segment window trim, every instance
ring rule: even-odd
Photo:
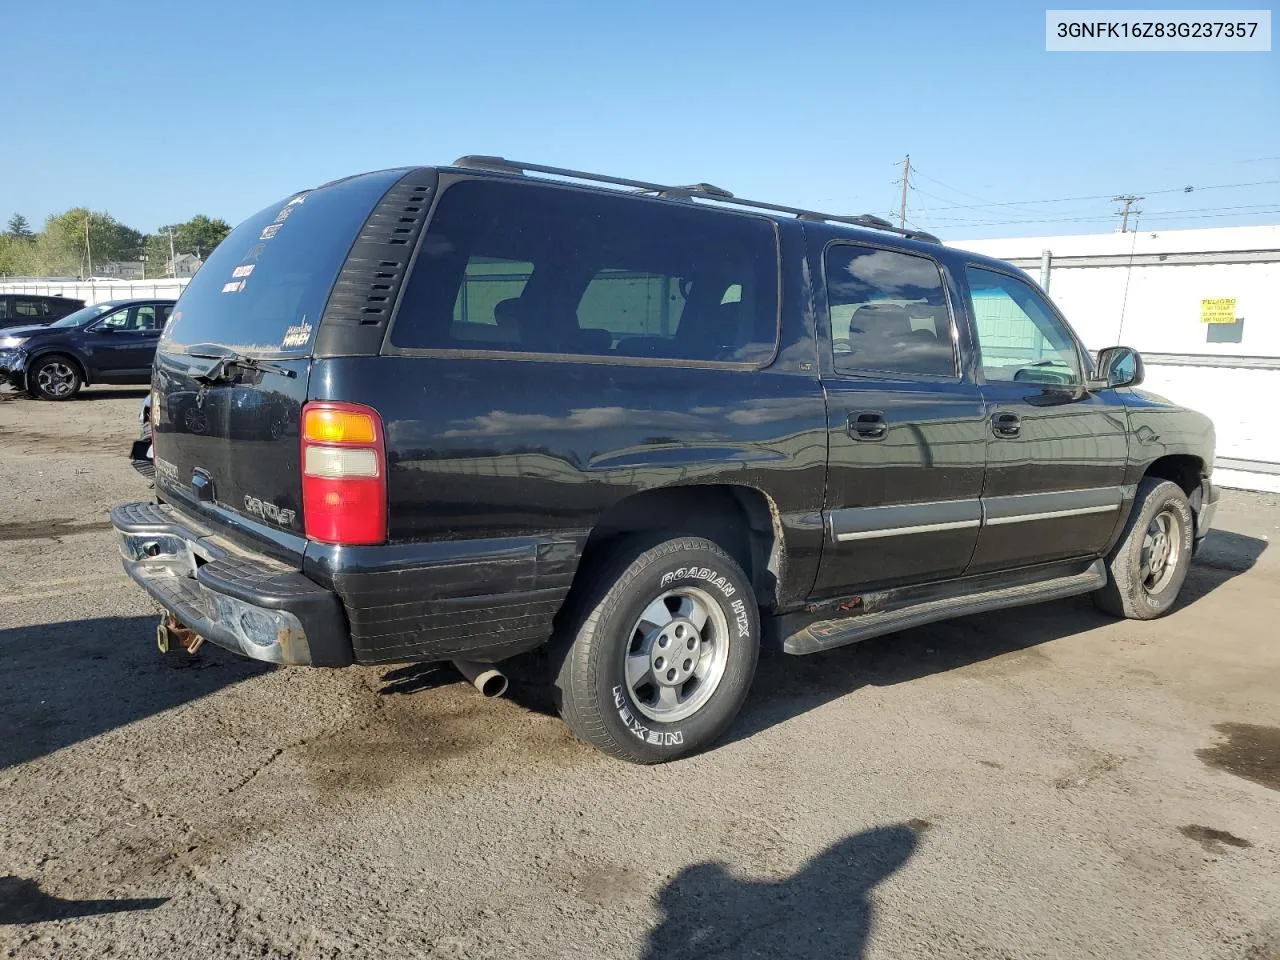
[[[957,319],[949,288],[945,266],[941,260],[925,252],[905,249],[892,243],[848,238],[833,238],[824,245],[821,255],[821,265],[823,285],[822,307],[825,311],[827,332],[826,343],[831,353],[833,376],[857,379],[951,384],[964,382]],[[925,260],[933,264],[938,271],[948,316],[953,365],[953,375],[906,372],[869,367],[839,365],[834,347],[834,332],[831,321],[831,308],[827,269],[828,253],[833,246],[849,246],[880,250]]]
[[[1060,386],[1074,388],[1084,388],[1093,372],[1093,365],[1088,352],[1073,327],[1041,287],[1025,275],[1019,276],[1017,270],[1003,265],[999,267],[972,260],[964,260],[964,290],[968,301],[966,309],[972,332],[976,364],[975,371],[977,382],[983,385],[1011,384],[1019,381],[987,380],[982,360],[983,352],[973,306],[973,293],[967,272],[972,268],[1007,277],[1028,286],[1061,324],[1075,347],[1080,382],[1076,384],[1057,385],[1049,384],[1036,384],[1043,387]]]
[[[589,354],[448,348],[401,347],[392,342],[403,301],[418,265],[418,260],[442,198],[456,185],[467,182],[510,183],[513,178],[500,176],[467,175],[447,176],[442,174],[427,216],[404,274],[404,278],[378,355],[451,359],[469,359],[567,363],[589,363],[639,367],[682,367],[750,372],[766,369],[777,361],[781,353],[782,315],[784,270],[781,232],[777,221],[771,217],[698,203],[642,196],[582,185],[544,181],[515,182],[523,188],[581,193],[596,197],[620,198],[628,202],[668,205],[678,202],[684,210],[690,205],[711,214],[766,223],[772,232],[775,269],[774,346],[769,355],[758,362],[751,362],[673,358],[610,356]]]

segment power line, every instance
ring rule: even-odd
[[[1100,221],[1111,220],[1114,215],[1081,215],[1060,217],[1039,217],[1034,220],[996,221],[968,218],[946,217],[932,217],[931,220],[961,225],[968,224],[972,225],[987,224],[1033,222],[1042,222],[1046,223]],[[1277,200],[1262,203],[1194,208],[1183,210],[1161,210],[1144,212],[1145,217],[1178,217],[1192,214],[1225,211],[1249,211],[1266,212],[1265,208],[1271,208],[1277,206]]]
[[[1052,219],[1041,218],[1012,220],[980,221],[955,221],[948,226],[960,228],[969,227],[1039,223],[1046,224],[1080,222],[1110,222],[1114,216],[1079,217]],[[1280,214],[1280,205],[1269,209],[1259,209],[1249,213],[1229,212],[1193,215],[1189,215],[1176,211],[1170,211],[1143,214],[1145,219],[1185,219],[1192,220],[1228,217],[1253,216]]]
[[[1010,201],[988,201],[974,194],[952,187],[925,174],[913,165],[913,169],[917,176],[938,184],[949,190],[982,202],[976,204],[956,203],[935,209],[976,209],[986,207],[1016,207],[1032,204],[1044,204],[1113,199],[1114,194],[1086,195],[1069,197]],[[1280,178],[1241,183],[1198,185],[1145,191],[1145,196],[1197,192],[1208,190],[1231,189],[1280,184]],[[950,198],[934,197],[945,201]],[[1257,158],[1261,160],[1269,158]]]

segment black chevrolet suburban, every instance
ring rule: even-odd
[[[285,198],[244,222],[217,249],[181,297],[155,357],[152,413],[156,498],[114,510],[127,572],[164,607],[160,645],[211,642],[269,662],[328,666],[452,660],[484,690],[502,690],[502,661],[536,650],[571,730],[604,751],[637,763],[667,760],[712,744],[743,705],[763,642],[803,655],[943,618],[1090,592],[1104,611],[1144,620],[1169,612],[1216,507],[1211,421],[1138,389],[1143,363],[1132,349],[1109,347],[1094,361],[1047,296],[1018,269],[868,216],[842,217],[742,199],[712,185],[670,186],[486,157],[464,157],[449,167],[407,168],[357,175]]]

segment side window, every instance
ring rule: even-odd
[[[109,314],[95,324],[96,327],[103,329],[119,330],[128,329],[130,317],[130,308],[123,308]]]
[[[826,288],[836,371],[882,371],[890,374],[953,377],[957,375],[950,316],[939,266],[929,258],[895,251],[836,243],[827,249],[825,260]]]
[[[455,183],[441,197],[404,293],[391,336],[393,346],[415,349],[489,350],[752,363],[767,363],[776,348],[778,305],[778,247],[773,225],[767,220],[683,204],[567,189],[478,180]]]
[[[992,382],[1026,382],[1071,385],[1082,382],[1075,342],[1065,325],[1030,285],[1014,277],[969,266],[966,271],[985,380]]]
[[[160,309],[160,313],[159,328],[162,329],[166,326],[174,310],[174,305],[163,305]]]
[[[9,303],[9,298],[0,295],[0,320],[8,319],[9,311],[8,307]]]
[[[149,330],[156,329],[156,307],[153,305],[143,305],[135,308],[133,317],[129,329],[140,330],[144,331]]]
[[[473,256],[468,258],[454,304],[450,335],[460,341],[481,341],[516,344],[519,339],[517,317],[519,300],[532,273],[532,263],[491,257]]]
[[[13,301],[13,311],[15,316],[21,317],[39,318],[42,314],[41,304],[38,300],[21,299]]]

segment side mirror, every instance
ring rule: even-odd
[[[1144,379],[1144,366],[1140,354],[1131,348],[1122,346],[1106,347],[1099,351],[1097,365],[1097,377],[1089,382],[1090,389],[1104,389],[1140,385]]]

